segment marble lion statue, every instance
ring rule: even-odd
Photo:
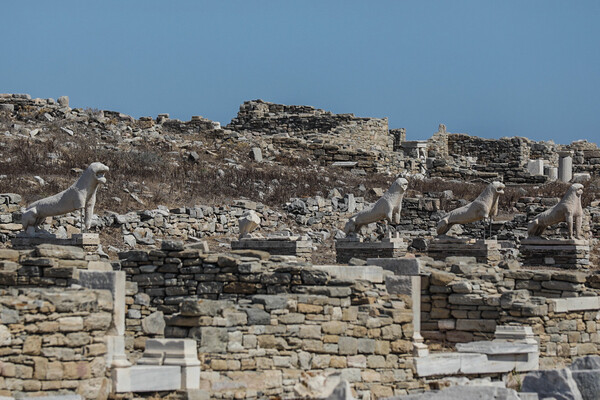
[[[36,228],[41,224],[46,217],[61,215],[77,210],[82,210],[82,216],[85,210],[85,218],[82,222],[82,231],[90,228],[92,219],[98,185],[106,183],[105,173],[110,170],[107,166],[99,162],[94,162],[86,169],[78,180],[66,190],[54,195],[34,202],[24,209],[22,216],[22,222],[23,228],[26,232],[31,227]]]
[[[537,237],[541,235],[548,226],[561,222],[567,222],[568,228],[568,235],[569,239],[583,239],[582,222],[583,212],[581,202],[581,197],[583,193],[583,185],[578,183],[572,184],[558,204],[536,216],[528,225],[528,237]]]
[[[351,217],[344,226],[344,233],[347,235],[352,233],[356,234],[362,226],[385,219],[390,223],[399,224],[403,197],[408,185],[408,181],[403,178],[398,178],[384,194],[374,205],[363,210]]]
[[[488,185],[480,195],[472,202],[464,206],[451,211],[440,220],[437,225],[437,235],[445,235],[453,225],[460,224],[464,224],[489,219],[497,215],[498,207],[498,200],[500,195],[504,193],[505,185],[497,180]]]

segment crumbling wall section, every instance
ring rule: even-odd
[[[364,118],[356,117],[352,114],[338,114],[308,106],[283,105],[257,100],[242,103],[237,115],[226,128],[263,142],[267,145],[272,144],[280,148],[308,152],[316,162],[322,165],[330,165],[335,162],[345,162],[356,163],[353,167],[369,172],[382,172],[390,162],[394,146],[394,136],[389,132],[387,118]]]

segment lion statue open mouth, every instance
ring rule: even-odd
[[[90,228],[96,199],[96,194],[98,186],[106,183],[105,173],[110,170],[107,166],[99,162],[94,162],[86,169],[78,180],[66,190],[54,195],[34,202],[24,209],[22,216],[22,223],[24,231],[29,231],[29,228],[36,229],[47,217],[61,215],[77,210],[81,210],[83,215],[85,214],[82,224],[82,231]]]

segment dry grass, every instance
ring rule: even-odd
[[[380,175],[366,179],[340,169],[325,169],[288,158],[284,162],[272,164],[250,162],[228,163],[223,160],[249,151],[246,144],[214,147],[209,151],[199,148],[174,151],[168,145],[142,142],[123,150],[116,147],[100,144],[95,136],[80,136],[66,142],[51,138],[45,141],[26,139],[12,140],[2,151],[11,156],[0,158],[0,171],[8,177],[0,180],[0,192],[16,192],[22,194],[26,203],[65,190],[80,174],[79,169],[85,169],[91,162],[100,161],[109,166],[108,183],[102,189],[99,207],[118,212],[124,212],[136,209],[154,207],[160,204],[170,207],[175,206],[203,204],[223,204],[235,198],[246,198],[262,202],[272,207],[279,207],[292,197],[327,196],[328,191],[335,188],[345,191],[356,192],[356,187],[362,183],[368,188],[376,186],[387,188],[391,181],[389,177]],[[195,162],[189,160],[186,155],[188,150],[197,150],[201,158]],[[41,176],[48,184],[40,186],[31,179],[35,175]],[[144,202],[144,207],[129,196],[133,193]],[[121,202],[107,200],[117,196]],[[47,154],[56,154],[56,159],[49,158]]]

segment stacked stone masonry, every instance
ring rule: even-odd
[[[109,292],[85,289],[49,288],[12,288],[0,289],[0,396],[43,396],[63,394],[78,394],[87,399],[106,399],[110,391],[110,382],[106,374],[105,356],[107,349],[104,339],[112,323],[112,298]]]
[[[248,252],[244,255],[204,254],[196,250],[179,250],[173,251],[128,252],[121,254],[121,265],[128,278],[137,284],[138,292],[149,296],[151,305],[166,315],[165,337],[193,338],[197,340],[203,368],[201,385],[214,396],[228,398],[236,392],[234,382],[242,382],[249,396],[290,395],[306,371],[320,372],[337,371],[360,393],[370,391],[380,397],[403,393],[420,385],[413,379],[411,370],[412,306],[410,295],[389,295],[384,282],[352,281],[338,279],[305,263],[291,262],[274,255],[267,261],[265,254]],[[258,382],[267,382],[267,387],[260,386]]]
[[[421,334],[431,343],[459,343],[477,340],[490,340],[497,325],[517,324],[531,326],[540,343],[540,361],[543,369],[569,364],[574,357],[597,353],[600,345],[599,323],[600,307],[599,297],[600,287],[597,274],[577,272],[532,270],[523,269],[516,261],[503,262],[498,268],[476,263],[474,259],[463,257],[453,257],[443,261],[423,260],[427,274],[422,277],[421,318]],[[556,304],[570,300],[575,310],[569,311]]]
[[[256,100],[248,101],[241,105],[238,114],[226,128],[247,135],[257,136],[267,144],[273,144],[280,148],[308,151],[320,165],[331,165],[337,162],[348,163],[349,166],[369,172],[378,172],[383,170],[386,163],[390,164],[390,156],[392,158],[394,137],[389,133],[387,119],[365,118],[356,117],[352,114],[337,114],[307,106],[288,106]]]

